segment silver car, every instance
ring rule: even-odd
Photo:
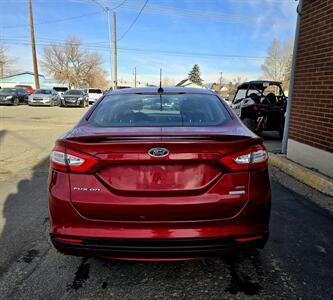
[[[33,105],[45,105],[50,106],[59,105],[60,103],[60,96],[57,92],[52,89],[39,89],[34,92],[36,93],[31,94],[28,99],[28,105],[32,106]]]

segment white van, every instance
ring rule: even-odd
[[[98,88],[89,88],[84,91],[88,94],[89,98],[89,104],[92,104],[96,102],[103,94],[102,90]]]

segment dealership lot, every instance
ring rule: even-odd
[[[54,298],[73,299],[77,298],[92,299],[100,298],[125,299],[242,299],[250,297],[254,299],[329,299],[333,297],[331,285],[333,278],[333,259],[331,255],[333,248],[333,215],[316,204],[318,198],[329,201],[322,194],[310,191],[307,199],[280,185],[273,176],[273,201],[271,227],[272,231],[270,240],[265,249],[260,251],[254,251],[249,255],[229,256],[201,261],[177,262],[116,262],[100,259],[72,257],[62,255],[56,252],[48,241],[47,180],[48,154],[52,148],[55,139],[73,126],[87,109],[82,108],[38,107],[20,106],[16,107],[0,107],[0,210],[0,292],[3,299],[21,299]],[[275,151],[280,144],[275,135],[267,138],[268,148]],[[290,186],[298,183],[288,178]],[[274,175],[280,172],[276,170],[272,170]]]

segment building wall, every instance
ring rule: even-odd
[[[331,161],[326,163],[333,167],[333,0],[303,0],[303,6],[301,17],[299,40],[296,64],[294,93],[293,95],[291,111],[291,119],[289,131],[289,136],[291,147],[288,151],[287,155],[292,159],[311,167],[316,163],[303,158],[305,153],[301,151],[309,148],[301,146],[301,144],[310,146],[312,150],[318,149],[323,151],[329,155],[324,158],[331,157]],[[320,154],[319,150],[317,159],[321,160]]]

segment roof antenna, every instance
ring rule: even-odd
[[[162,69],[160,69],[160,85],[158,90],[158,94],[159,92],[160,94],[164,92],[164,89],[162,87]]]

